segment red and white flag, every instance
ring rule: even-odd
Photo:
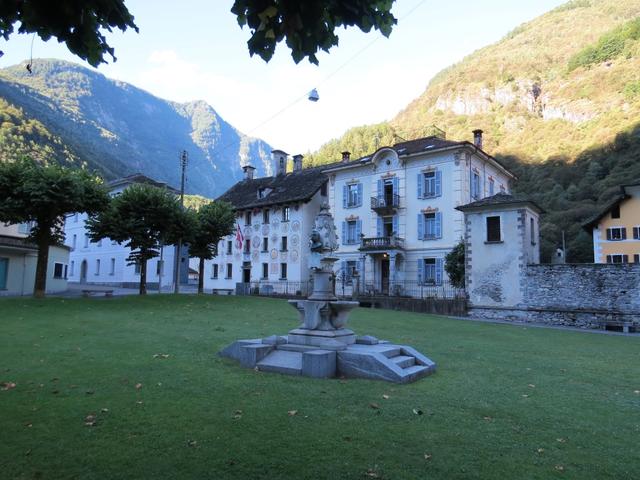
[[[236,235],[236,249],[241,250],[243,246],[244,238],[243,234],[239,225],[240,224],[237,224]]]

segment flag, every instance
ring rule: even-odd
[[[244,237],[240,228],[239,224],[237,224],[236,235],[236,248],[241,251],[244,241]]]

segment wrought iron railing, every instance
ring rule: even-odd
[[[433,283],[407,280],[394,281],[390,280],[384,283],[380,282],[369,282],[361,283],[359,278],[352,278],[348,279],[336,278],[336,295],[347,298],[358,297],[371,297],[380,296],[414,298],[439,298],[443,299],[466,298],[466,293],[464,289],[455,287],[447,282],[437,285]]]
[[[371,197],[371,208],[375,210],[382,208],[400,208],[400,196],[396,194],[389,194],[375,197]]]
[[[310,295],[310,281],[289,281],[285,280],[279,281],[270,281],[262,280],[236,284],[236,293],[243,295],[255,295],[281,297],[297,297]]]
[[[362,238],[360,250],[389,249],[404,248],[404,239],[394,236],[384,236],[380,237],[366,237]]]

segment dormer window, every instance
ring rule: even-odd
[[[258,199],[262,199],[266,197],[272,190],[273,189],[265,187],[263,188],[259,188],[257,193],[257,197]]]

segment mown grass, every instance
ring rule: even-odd
[[[111,478],[338,479],[379,478],[393,479],[518,478],[640,478],[640,340],[636,338],[472,322],[414,314],[364,309],[355,310],[351,325],[356,331],[415,346],[438,363],[438,373],[416,383],[402,386],[366,380],[316,380],[262,373],[243,368],[215,353],[234,340],[286,332],[295,326],[296,312],[282,300],[229,297],[154,296],[137,298],[62,300],[5,299],[0,301],[0,382],[15,382],[16,388],[0,391],[0,455],[2,478]],[[96,426],[85,426],[85,417],[95,413]]]

